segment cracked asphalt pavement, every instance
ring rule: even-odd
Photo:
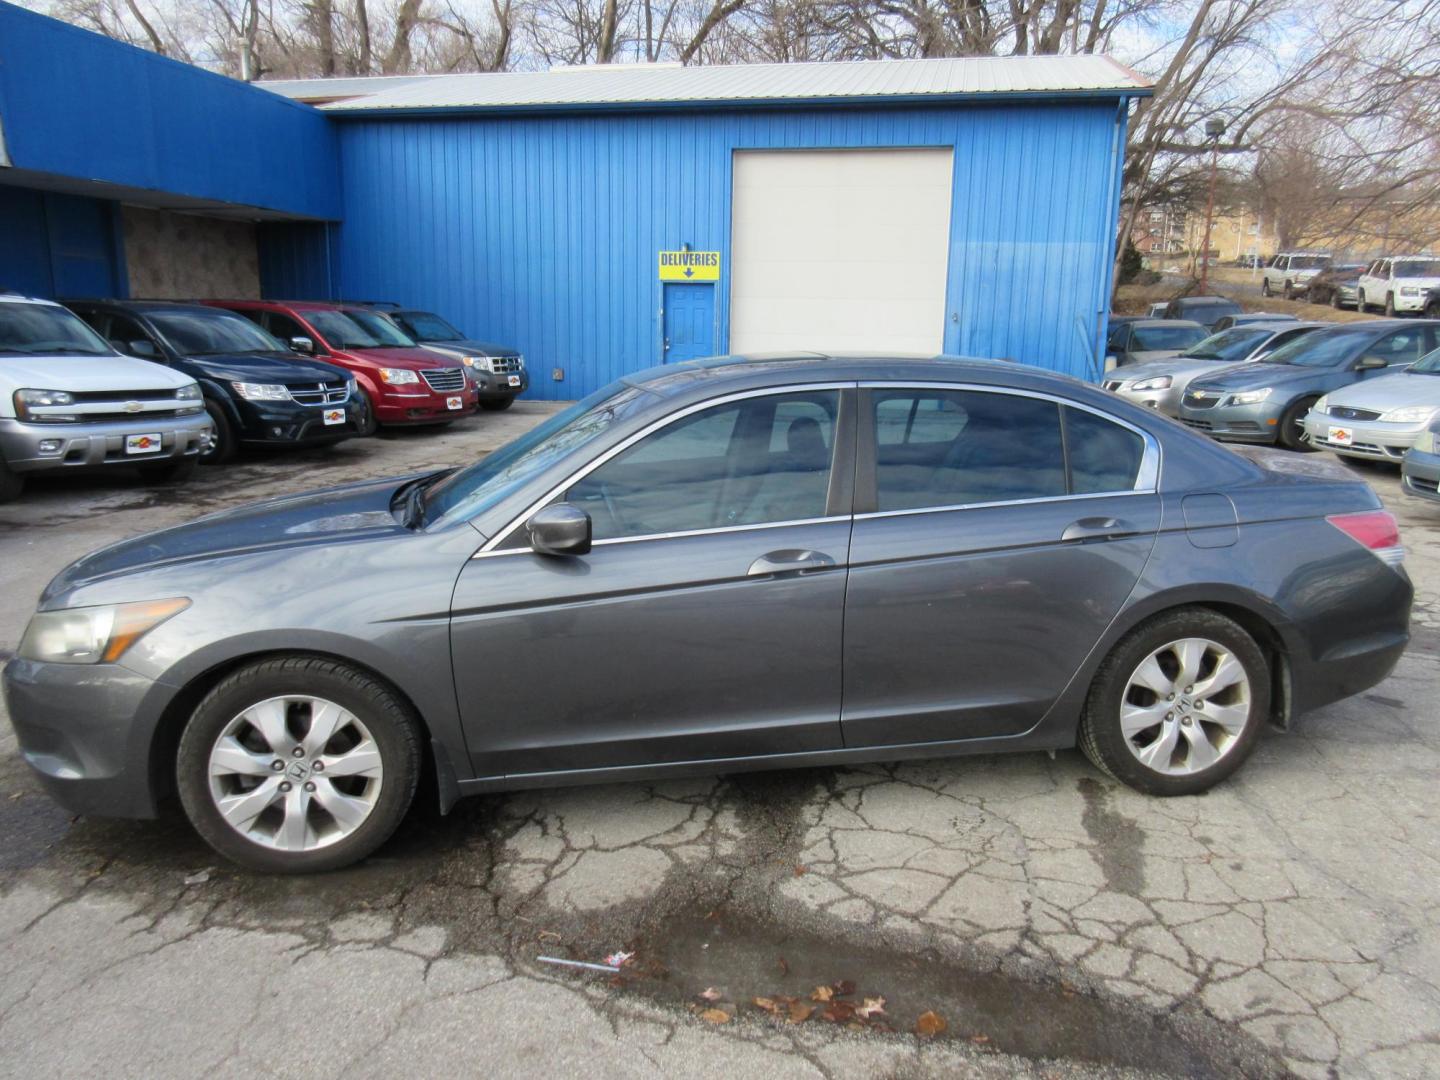
[[[157,823],[72,819],[42,794],[19,758],[8,721],[0,725],[0,1074],[16,1076],[382,1076],[484,1071],[489,1075],[1044,1076],[1432,1076],[1440,1073],[1440,841],[1432,827],[1440,749],[1440,510],[1403,497],[1393,470],[1356,468],[1400,517],[1417,593],[1413,644],[1390,680],[1366,694],[1306,716],[1291,733],[1269,733],[1238,777],[1204,796],[1158,801],[1102,778],[1077,752],[1001,756],[544,791],[464,800],[448,818],[423,802],[379,854],[352,870],[309,878],[264,878],[222,863],[174,812]],[[0,509],[0,660],[13,651],[41,587],[66,562],[104,543],[269,494],[471,460],[546,415],[553,406],[523,401],[508,413],[285,457],[251,457],[178,488],[151,487],[124,477],[37,479],[21,501]],[[783,1023],[751,1004],[752,997],[798,996],[843,979],[855,983],[854,999],[885,997],[885,1024]],[[618,949],[635,953],[618,977],[542,963],[541,956],[597,962]],[[945,1031],[928,1039],[911,1033],[925,1011],[944,1017]]]

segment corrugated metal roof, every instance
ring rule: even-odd
[[[384,76],[262,80],[253,85],[301,102],[323,102],[368,95],[423,81],[430,76]]]
[[[450,75],[395,79],[302,80],[258,84],[295,98],[314,100],[343,98],[322,107],[329,113],[404,110],[486,110],[623,107],[720,103],[810,102],[998,96],[1097,94],[1132,96],[1148,93],[1150,83],[1105,55],[1062,56],[866,61],[861,62],[694,66],[664,65],[602,65],[524,72]],[[359,84],[372,83],[369,92]]]

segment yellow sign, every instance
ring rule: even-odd
[[[713,282],[719,280],[720,268],[720,253],[716,251],[660,251],[658,267],[660,281],[695,282]]]

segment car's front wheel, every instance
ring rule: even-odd
[[[1330,300],[1331,305],[1334,309],[1339,310],[1343,308],[1340,292],[1336,290],[1331,293]]]
[[[1304,420],[1319,398],[1313,396],[1298,400],[1292,404],[1282,413],[1277,426],[1277,441],[1282,448],[1298,452],[1314,452],[1319,448],[1311,445],[1305,437]]]
[[[200,456],[201,463],[207,465],[219,465],[228,462],[235,456],[237,445],[235,434],[228,418],[221,407],[215,402],[207,400],[204,406],[214,428],[209,446]]]
[[[1262,296],[1268,298],[1272,296],[1272,289],[1268,278],[1262,278],[1261,289]]]
[[[1393,318],[1397,315],[1393,293],[1387,293],[1384,308],[1384,313],[1387,318]]]
[[[1122,639],[1103,663],[1092,685],[1079,731],[1081,749],[1098,768],[1119,781],[1148,794],[1166,796],[1193,794],[1206,790],[1235,772],[1256,746],[1270,700],[1270,670],[1255,640],[1236,622],[1211,610],[1196,608],[1164,613],[1142,624]]]
[[[298,873],[332,870],[366,857],[391,836],[411,804],[421,767],[418,721],[394,691],[360,669],[323,657],[293,656],[252,663],[225,678],[202,700],[183,732],[177,756],[177,787],[187,816],[204,839],[221,854],[244,867],[267,872]]]
[[[24,487],[24,477],[11,471],[4,460],[0,457],[0,503],[12,501],[20,495]]]
[[[1286,281],[1283,287],[1283,297],[1287,300],[1293,300],[1294,296],[1294,288],[1292,282]]]

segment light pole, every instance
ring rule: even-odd
[[[1216,179],[1218,164],[1218,142],[1225,130],[1225,123],[1216,117],[1205,122],[1205,134],[1211,145],[1211,162],[1205,231],[1204,236],[1201,267],[1200,294],[1205,294],[1208,289],[1208,277]]]

